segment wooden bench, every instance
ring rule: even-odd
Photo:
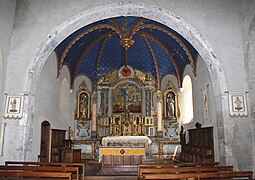
[[[83,173],[80,173],[82,177],[82,180],[86,179],[85,178],[85,164],[81,163],[63,163],[47,162],[37,162],[21,161],[5,161],[5,164],[6,166],[11,165],[15,165],[32,166],[53,166],[70,167],[78,167],[79,169],[79,173],[80,171]]]
[[[180,174],[185,173],[195,173],[212,172],[232,172],[233,170],[233,166],[217,166],[213,167],[182,167],[164,168],[150,168],[140,169],[140,179],[143,179],[144,175],[149,174],[163,174],[176,173]]]
[[[79,180],[79,167],[67,167],[49,166],[6,166],[0,165],[0,172],[4,172],[2,171],[9,172],[28,172],[47,172],[68,172],[74,174],[77,180]]]
[[[192,173],[174,174],[146,174],[144,175],[144,179],[170,179],[187,178],[195,178],[199,180],[202,178],[212,178],[216,179],[223,178],[243,178],[252,179],[252,176],[253,172],[249,171],[238,171],[240,172],[234,171],[236,172],[219,172],[201,173]]]
[[[138,165],[138,177],[140,177],[141,173],[140,174],[140,169],[151,168],[163,168],[170,167],[168,168],[175,167],[210,167],[219,166],[219,162],[203,162],[199,163],[180,163],[180,164],[178,163],[164,164],[165,163],[161,164],[144,164]]]
[[[50,178],[54,179],[56,178],[61,179],[59,178],[63,179],[67,179],[71,180],[72,179],[71,177],[71,173],[63,172],[0,172],[0,177],[11,178],[17,178],[17,179],[21,177],[38,178]]]

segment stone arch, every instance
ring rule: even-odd
[[[210,73],[210,75],[213,80],[213,86],[216,104],[216,112],[225,112],[223,102],[225,100],[222,93],[226,90],[226,84],[225,77],[221,69],[221,66],[212,48],[197,30],[190,24],[187,21],[168,10],[154,5],[132,2],[122,2],[120,3],[110,3],[112,4],[98,6],[84,11],[78,14],[72,18],[68,19],[62,24],[54,29],[50,35],[44,40],[38,48],[29,66],[27,82],[23,84],[28,95],[28,99],[25,103],[25,111],[28,112],[28,119],[32,119],[31,114],[33,113],[28,111],[34,102],[33,95],[36,91],[36,85],[41,72],[44,65],[52,51],[56,48],[59,43],[63,41],[66,37],[78,29],[84,26],[103,19],[119,16],[139,16],[154,20],[167,26],[170,27],[181,35],[193,45],[204,61]],[[218,113],[216,118],[220,121],[223,121],[224,117],[223,113]]]

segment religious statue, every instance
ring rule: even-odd
[[[68,138],[69,140],[73,140],[73,131],[69,125],[68,130]]]
[[[83,93],[80,95],[80,99],[79,104],[80,108],[79,115],[80,113],[80,118],[87,118],[88,108],[87,95]]]
[[[131,136],[132,134],[132,123],[130,122],[125,122],[127,123],[123,123],[123,135],[126,136]]]
[[[76,99],[77,99],[76,106],[75,119],[77,119],[78,120],[80,124],[85,124],[89,123],[90,117],[91,116],[90,112],[91,104],[90,106],[91,101],[90,96],[91,96],[89,92],[88,91],[87,86],[85,81],[84,81],[80,84],[79,88],[80,87],[78,91],[77,90]]]
[[[175,114],[175,102],[173,96],[172,92],[171,94],[170,92],[167,97],[167,108],[168,112],[167,110],[168,117],[174,117],[175,116],[174,112]]]
[[[122,126],[121,124],[121,120],[119,119],[117,123],[116,134],[116,136],[120,136],[122,132],[121,133]]]

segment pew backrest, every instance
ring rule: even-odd
[[[0,176],[3,177],[15,177],[17,178],[22,177],[39,178],[60,178],[67,179],[71,180],[72,178],[71,177],[71,173],[65,172],[0,172]]]
[[[86,179],[85,178],[85,164],[81,163],[63,163],[47,162],[36,162],[30,161],[32,162],[28,161],[5,161],[5,165],[7,166],[11,165],[15,165],[32,166],[53,166],[70,167],[79,167],[81,172],[82,180]]]
[[[219,172],[201,173],[192,173],[174,174],[146,174],[144,175],[144,179],[165,179],[190,178],[196,178],[199,180],[202,178],[213,178],[217,179],[222,178],[243,178],[252,179],[253,173],[252,171],[236,171],[232,172]]]
[[[14,172],[21,171],[25,171],[36,172],[40,171],[45,172],[69,172],[73,174],[77,177],[77,180],[79,179],[79,167],[68,167],[50,166],[8,166],[0,165],[0,171],[10,171]]]
[[[233,170],[233,166],[218,166],[214,167],[183,167],[165,168],[142,168],[140,169],[140,173],[139,175],[140,179],[143,179],[143,176],[146,174],[162,174],[177,173],[181,174],[182,173],[194,173],[211,172],[232,172]]]
[[[138,165],[138,175],[140,178],[140,169],[143,168],[143,169],[146,168],[163,168],[170,167],[168,168],[179,167],[210,167],[219,166],[219,162],[203,162],[199,163],[176,163],[164,164],[166,163],[160,164],[142,164]]]

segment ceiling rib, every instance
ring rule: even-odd
[[[139,33],[147,37],[148,37],[154,41],[161,46],[168,55],[173,63],[174,66],[177,74],[177,77],[179,85],[181,85],[182,75],[181,77],[180,73],[176,59],[174,57],[170,51],[162,41],[161,41],[155,37],[148,33],[144,32],[140,30],[138,33]]]
[[[108,24],[100,24],[96,25],[84,31],[79,34],[74,38],[69,43],[64,50],[61,56],[60,61],[61,65],[63,62],[65,57],[69,50],[75,42],[79,40],[80,38],[89,33],[95,30],[100,29],[106,28],[110,29],[118,34],[120,35],[118,36],[123,36],[119,30],[113,26]]]
[[[97,60],[96,61],[96,65],[94,71],[94,81],[92,82],[96,82],[97,78],[97,74],[99,67],[100,62],[104,48],[108,39],[110,38],[106,37],[103,42],[100,48],[100,49]]]
[[[195,70],[196,67],[195,64],[194,60],[191,53],[187,47],[184,43],[179,37],[169,30],[166,29],[158,25],[152,24],[143,24],[139,26],[138,26],[132,30],[131,34],[131,38],[137,31],[144,29],[144,28],[155,29],[159,30],[167,34],[177,41],[183,49],[188,57],[189,60],[193,69]]]
[[[109,32],[108,32],[102,35],[90,43],[88,47],[83,51],[82,55],[81,55],[76,63],[75,68],[73,74],[74,74],[73,78],[77,72],[77,70],[79,66],[80,63],[88,51],[100,40],[107,37],[111,36],[111,35],[115,32],[111,31]]]
[[[142,36],[144,39],[147,45],[148,46],[152,56],[154,62],[154,66],[156,71],[156,74],[157,78],[156,76],[157,82],[157,89],[160,89],[160,83],[161,85],[160,79],[159,70],[156,56],[155,55],[152,47],[146,36]]]

